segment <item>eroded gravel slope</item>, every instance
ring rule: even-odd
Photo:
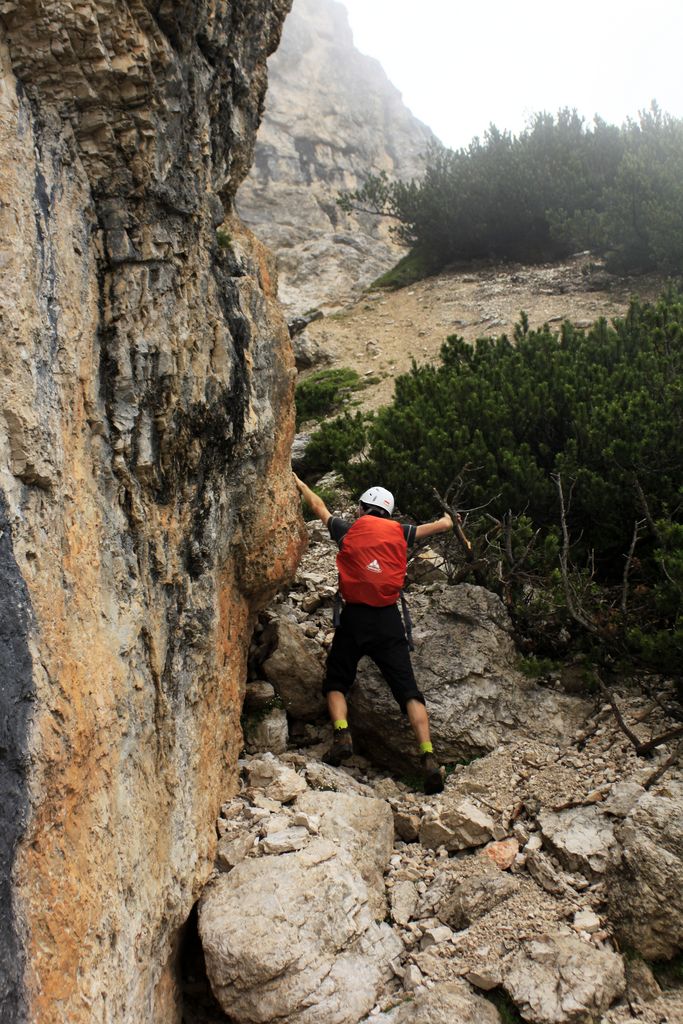
[[[651,299],[660,293],[664,281],[655,275],[622,279],[607,274],[584,253],[558,264],[485,266],[465,271],[445,272],[392,293],[376,292],[367,294],[348,307],[309,326],[310,335],[331,357],[331,366],[348,366],[382,379],[364,391],[360,399],[360,408],[375,409],[391,401],[394,377],[409,370],[413,356],[420,363],[438,360],[440,347],[448,336],[456,333],[469,341],[487,335],[510,334],[524,309],[532,327],[546,323],[559,331],[562,320],[570,319],[579,326],[587,326],[600,316],[610,319],[625,312],[632,294]]]

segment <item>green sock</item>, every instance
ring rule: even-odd
[[[431,742],[428,741],[420,743],[419,747],[421,755],[427,753],[433,753],[433,746]]]
[[[333,726],[335,731],[347,729],[348,727],[348,723],[346,719],[334,720]]]

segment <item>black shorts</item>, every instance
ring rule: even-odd
[[[424,704],[424,698],[417,686],[411,663],[409,647],[398,606],[376,607],[359,604],[349,604],[344,608],[328,655],[326,673],[322,689],[324,695],[333,690],[346,695],[355,681],[358,663],[363,656],[368,656],[374,661],[390,688],[403,713],[406,713],[406,702],[414,698]]]

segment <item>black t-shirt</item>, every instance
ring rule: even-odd
[[[328,522],[328,529],[331,537],[337,544],[340,548],[344,537],[353,524],[339,517],[332,516]],[[412,547],[415,542],[416,536],[416,527],[412,525],[401,524],[408,547]]]

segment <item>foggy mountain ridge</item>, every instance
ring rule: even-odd
[[[279,274],[279,297],[289,312],[298,313],[313,307],[343,304],[396,262],[406,252],[392,237],[386,222],[371,214],[342,214],[335,201],[340,191],[359,188],[367,175],[386,171],[391,178],[411,179],[422,174],[426,149],[436,136],[410,113],[378,62],[355,49],[345,7],[333,0],[296,0],[286,21],[281,45],[269,61],[269,82],[264,118],[258,133],[254,165],[237,196],[237,209],[246,223],[276,254]]]

